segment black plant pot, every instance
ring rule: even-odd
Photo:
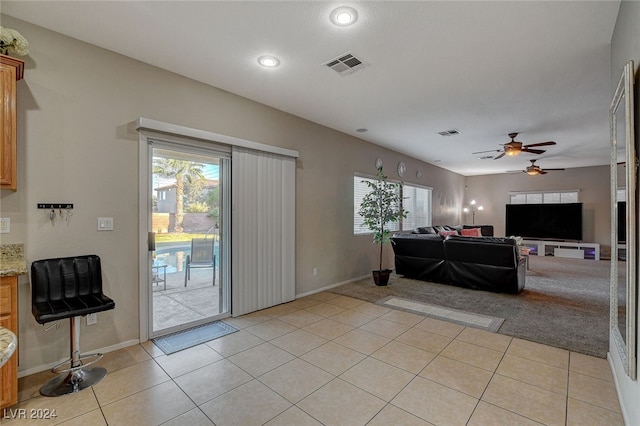
[[[374,282],[377,286],[386,286],[388,283],[392,270],[390,269],[386,269],[384,270],[376,270],[372,271]]]

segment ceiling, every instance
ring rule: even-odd
[[[211,85],[444,168],[468,176],[524,169],[534,157],[542,168],[602,166],[609,163],[609,135],[608,110],[612,94],[610,46],[620,1],[369,1],[353,2],[313,1],[195,1],[79,1],[2,1],[2,12],[9,15]],[[520,133],[516,140],[529,144],[552,140],[558,142],[541,155],[525,154],[496,160],[479,158],[500,153],[471,154],[478,151],[501,149],[511,131]],[[349,51],[368,66],[343,76],[322,64]],[[347,5],[357,9],[359,19],[351,26],[339,27],[328,19],[335,7]],[[257,64],[257,57],[267,54],[279,57],[281,66],[269,70]],[[459,129],[460,135],[442,137],[438,132]]]

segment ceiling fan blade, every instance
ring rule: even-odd
[[[504,173],[519,173],[523,172],[527,173],[525,171],[521,170],[509,170]]]
[[[543,170],[539,170],[538,173],[540,175],[547,174],[547,171]]]
[[[523,148],[522,147],[521,152],[526,152],[536,154],[541,154],[547,151],[544,150],[536,149]]]
[[[531,144],[528,144],[523,147],[524,148],[535,147],[539,146],[543,146],[556,145],[556,142],[552,141],[549,141],[545,142]]]
[[[472,155],[484,153],[493,152],[502,152],[502,150],[486,150],[488,151],[473,152]]]
[[[505,152],[502,152],[501,154],[494,158],[494,160],[496,160],[502,158],[505,154]]]

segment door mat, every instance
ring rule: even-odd
[[[462,325],[482,329],[493,332],[497,332],[504,321],[504,319],[452,309],[440,306],[405,299],[393,296],[389,296],[376,302],[377,304],[418,314],[437,319],[453,322]]]
[[[236,328],[222,321],[213,322],[156,338],[152,340],[164,353],[168,355],[224,336],[236,332]]]

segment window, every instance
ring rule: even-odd
[[[407,217],[403,220],[401,224],[394,224],[392,231],[403,230],[412,230],[420,226],[429,226],[431,223],[431,217],[432,209],[431,205],[432,195],[432,189],[406,184],[404,184],[402,190],[402,204],[404,209],[408,212]],[[354,235],[367,234],[371,232],[363,224],[364,220],[358,213],[359,208],[365,195],[369,192],[369,188],[363,181],[375,182],[375,179],[358,175],[354,175]]]
[[[405,184],[402,189],[402,201],[403,207],[408,213],[406,218],[402,222],[402,230],[412,230],[418,227],[431,225],[431,211],[432,213],[431,203],[432,189]]]
[[[564,191],[549,191],[527,192],[510,192],[510,204],[533,204],[556,203],[578,203],[578,198],[579,190],[568,190]]]

